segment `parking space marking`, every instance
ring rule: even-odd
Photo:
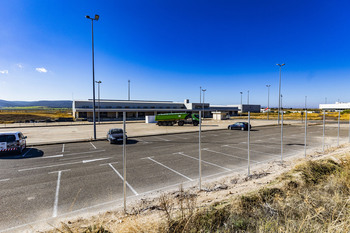
[[[108,158],[104,158],[100,159],[79,161],[78,162],[66,163],[50,165],[38,167],[35,167],[23,169],[18,170],[18,172],[28,171],[32,170],[36,170],[41,169],[55,167],[69,165],[77,164],[82,163],[87,163],[96,161],[104,159],[104,160],[112,158],[110,157]]]
[[[58,201],[59,194],[60,184],[61,175],[62,171],[58,171],[58,176],[56,188],[55,198],[53,212],[52,218],[53,216],[54,218],[57,217]]]
[[[171,140],[160,137],[156,137],[154,138],[160,139],[164,141],[171,141]]]
[[[97,149],[95,145],[94,144],[93,145],[91,141],[90,144],[95,148],[93,149]]]
[[[119,162],[112,162],[110,163],[101,164],[98,166],[105,166],[111,164],[117,164]]]
[[[150,157],[148,157],[146,158],[158,164],[159,165],[160,165],[177,174],[191,181],[192,181],[194,180],[178,172],[163,164],[155,160]]]
[[[52,158],[63,157],[63,154],[58,154],[60,155],[56,155],[41,157],[44,159],[48,158]]]
[[[109,163],[109,165],[120,178],[124,181],[124,179],[122,175],[117,171],[111,163]],[[139,195],[133,187],[126,181],[125,182],[126,184],[135,195],[137,196]]]
[[[227,145],[222,145],[222,147],[228,147],[242,150],[246,151],[249,149],[245,148],[243,148]],[[258,151],[250,149],[251,152],[260,153],[269,155],[273,156],[275,155],[270,153]]]
[[[64,153],[65,148],[65,144],[63,144],[62,149],[62,153]]]
[[[93,162],[97,161],[110,159],[112,157],[107,157],[109,158],[102,158],[87,160],[83,160],[82,163],[86,163]]]
[[[228,154],[221,152],[214,151],[207,148],[203,148],[202,150],[214,153],[220,154],[231,157],[243,160],[247,160],[247,159],[236,156],[229,154]],[[249,161],[256,162],[258,161],[251,160]]]
[[[32,149],[31,147],[26,153],[21,156],[24,157],[29,153],[29,151],[33,150]]]
[[[201,162],[214,166],[215,166],[228,171],[231,171],[231,169],[226,168],[216,164],[210,162],[204,161],[206,160],[201,160]],[[179,154],[186,157],[199,161],[199,159],[185,154],[182,152],[177,152],[172,154]]]
[[[2,182],[10,180],[9,178],[7,179],[1,179],[0,182]]]

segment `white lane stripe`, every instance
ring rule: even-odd
[[[243,160],[247,160],[248,159],[244,158],[236,156],[229,154],[224,153],[211,150],[207,148],[203,148],[202,150],[214,153],[220,154],[231,157]],[[258,162],[251,159],[250,160],[250,161],[254,162]]]
[[[147,157],[148,159],[166,168],[170,170],[171,171],[172,171],[177,174],[191,181],[192,181],[194,180],[174,170],[159,162],[149,157]]]
[[[172,141],[161,137],[157,137],[155,138],[160,139],[164,141]]]
[[[56,167],[60,166],[76,164],[83,163],[93,162],[96,161],[101,160],[103,159],[99,159],[95,160],[86,160],[77,162],[67,163],[58,164],[45,166],[40,167],[36,167],[23,169],[18,170],[19,172],[32,170],[36,170],[46,168]],[[104,160],[106,159],[110,159],[110,157],[108,158],[103,158]]]
[[[63,157],[63,154],[59,154],[61,155],[55,155],[42,157],[43,159],[48,158],[54,158],[59,157]]]
[[[216,164],[202,160],[201,161],[201,162],[214,166],[221,168],[228,171],[231,171],[231,169],[226,168]],[[199,159],[194,157],[192,157],[183,153],[184,152],[178,152],[176,153],[172,153],[175,154],[179,154],[186,157],[199,161]]]
[[[89,160],[83,160],[82,163],[86,163],[93,162],[97,161],[110,159],[112,157],[107,157],[109,158],[101,158]]]
[[[58,174],[57,184],[56,188],[55,199],[54,204],[53,213],[52,217],[57,217],[58,201],[59,191],[60,187],[60,183],[61,175],[62,171],[59,171]]]
[[[29,151],[33,150],[32,149],[31,147],[26,153],[21,156],[24,157],[29,153]]]
[[[93,145],[91,141],[90,144],[95,148],[93,149],[97,149],[95,145],[94,144]]]
[[[125,182],[126,184],[130,189],[136,196],[139,195],[136,191],[137,190],[133,189],[133,188],[127,181]],[[124,179],[121,175],[114,167],[112,164],[109,164],[109,165],[120,178],[124,181]]]
[[[243,148],[227,145],[222,145],[222,147],[226,147],[242,150],[246,151],[249,149],[245,148]],[[250,149],[251,152],[266,154],[271,156],[275,156],[276,154],[264,152],[254,150]]]
[[[65,148],[65,144],[63,144],[62,149],[62,153],[64,153]]]
[[[50,172],[47,174],[51,174],[65,171],[71,171],[71,169],[65,169],[67,170],[63,170]]]
[[[1,179],[0,182],[5,181],[11,180],[9,178],[7,179]]]

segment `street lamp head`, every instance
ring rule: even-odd
[[[266,87],[270,87],[272,85],[266,85]]]
[[[95,16],[96,17],[93,19],[97,21],[99,19],[99,15],[95,14]]]
[[[207,91],[205,90],[207,89],[202,89],[203,92]]]
[[[91,19],[90,16],[86,15],[85,17],[88,19]]]
[[[243,92],[240,92],[240,94],[243,94]]]

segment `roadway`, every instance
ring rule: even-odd
[[[97,212],[102,210],[113,209],[123,204],[123,163],[122,152],[123,146],[119,144],[110,144],[106,141],[93,141],[50,145],[27,148],[21,155],[5,156],[0,156],[0,232],[12,232],[21,231],[41,222],[48,222],[66,217],[88,212]],[[127,195],[130,200],[139,199],[144,196],[176,187],[182,184],[189,186],[198,184],[198,132],[183,133],[129,138],[126,148],[127,158]],[[217,130],[202,132],[202,178],[207,179],[235,172],[246,174],[247,170],[247,132],[236,130]],[[257,164],[280,159],[281,153],[280,139],[280,127],[276,126],[253,127],[250,138],[250,154],[252,167]],[[304,126],[284,126],[283,144],[284,148],[284,157],[300,154],[304,152]],[[308,126],[308,139],[307,146],[309,151],[322,147],[322,125]],[[327,127],[326,132],[326,145],[337,146],[337,127]],[[340,133],[342,140],[347,142],[348,129],[344,127]]]

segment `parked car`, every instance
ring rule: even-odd
[[[22,153],[22,152],[26,147],[26,140],[27,136],[25,136],[20,132],[6,132],[4,133],[0,133],[0,152],[13,152]]]
[[[245,131],[243,130],[248,130],[248,126],[249,124],[249,129],[251,129],[251,125],[247,122],[238,122],[234,124],[228,126],[228,129],[233,130],[235,129]]]
[[[107,134],[107,140],[108,140],[110,144],[118,142],[123,142],[123,129],[117,128],[112,128],[114,129],[110,129]],[[127,141],[127,136],[125,133],[125,135]]]

